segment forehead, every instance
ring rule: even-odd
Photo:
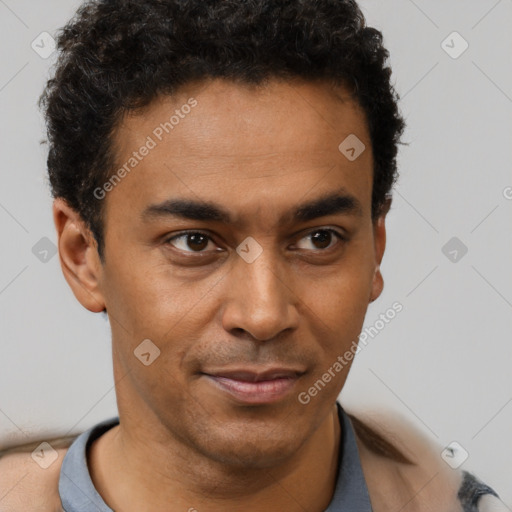
[[[177,196],[226,203],[233,207],[245,205],[248,213],[262,214],[261,198],[265,198],[267,204],[289,203],[291,197],[323,192],[344,187],[363,204],[370,202],[373,165],[371,146],[364,112],[343,88],[334,88],[325,83],[272,81],[262,86],[245,85],[217,79],[186,86],[172,96],[161,96],[139,113],[125,116],[114,136],[114,147],[118,168],[125,168],[122,181],[108,194],[107,210],[129,204],[131,210],[143,211],[149,203],[157,203]],[[349,137],[355,137],[366,147],[357,159],[351,161],[339,149],[339,145]],[[252,199],[254,208],[248,209]]]
[[[248,155],[261,153],[263,141],[268,154],[272,150],[282,152],[292,148],[296,152],[298,143],[306,143],[303,151],[309,150],[320,142],[328,142],[327,137],[336,142],[350,133],[356,132],[364,137],[367,131],[365,114],[345,88],[332,86],[325,82],[306,82],[273,80],[262,85],[237,83],[223,79],[215,79],[184,86],[172,96],[159,96],[141,111],[126,115],[117,130],[114,138],[117,148],[122,152],[136,147],[141,134],[152,134],[160,125],[170,121],[172,128],[163,134],[164,144],[173,144],[176,156],[191,154],[207,156],[213,153],[239,155],[242,151]],[[188,109],[193,99],[198,104]],[[194,131],[194,138],[188,137]]]

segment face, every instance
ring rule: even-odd
[[[125,117],[115,134],[115,148],[119,169],[127,164],[119,179],[105,186],[105,263],[99,263],[95,249],[88,250],[80,286],[68,279],[83,306],[98,312],[105,306],[110,317],[119,413],[128,423],[154,427],[155,436],[165,433],[213,460],[261,468],[287,458],[298,449],[329,415],[348,374],[350,361],[341,369],[333,366],[358,338],[369,301],[380,294],[382,287],[379,265],[385,245],[384,216],[371,222],[372,151],[364,113],[343,89],[317,83],[273,82],[258,88],[217,80],[185,87],[178,95],[156,99],[142,114]],[[349,159],[337,147],[352,133],[366,146],[358,157]],[[332,376],[322,386],[317,383],[327,371]]]

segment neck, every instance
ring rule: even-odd
[[[127,427],[130,423],[122,420],[119,425],[111,429],[91,445],[88,464],[94,485],[109,507],[126,512],[146,510],[189,511],[229,512],[242,509],[246,512],[266,511],[313,512],[325,510],[330,502],[335,489],[340,438],[340,427],[337,410],[335,405],[320,426],[293,456],[282,463],[265,468],[249,469],[228,466],[206,458],[172,436],[166,439],[149,439],[140,432],[132,436]],[[174,508],[169,509],[170,502]]]

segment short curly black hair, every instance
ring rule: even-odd
[[[372,219],[380,214],[397,176],[396,154],[405,123],[398,109],[399,97],[391,83],[391,70],[387,63],[389,52],[384,48],[382,33],[369,26],[355,0],[92,0],[81,5],[72,19],[57,34],[58,57],[53,75],[48,81],[39,101],[45,115],[49,147],[47,162],[52,197],[62,197],[86,222],[96,241],[102,262],[104,249],[103,202],[92,192],[110,178],[117,167],[111,141],[117,125],[125,113],[143,108],[159,95],[171,95],[188,82],[220,77],[241,83],[260,84],[272,78],[315,80],[327,80],[347,87],[364,110],[370,133],[374,163],[372,197]]]

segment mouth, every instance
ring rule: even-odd
[[[299,379],[306,372],[288,368],[272,368],[262,371],[247,369],[221,370],[208,373],[203,373],[203,376],[220,391],[227,394],[237,402],[245,404],[269,404],[282,400],[290,394]]]

